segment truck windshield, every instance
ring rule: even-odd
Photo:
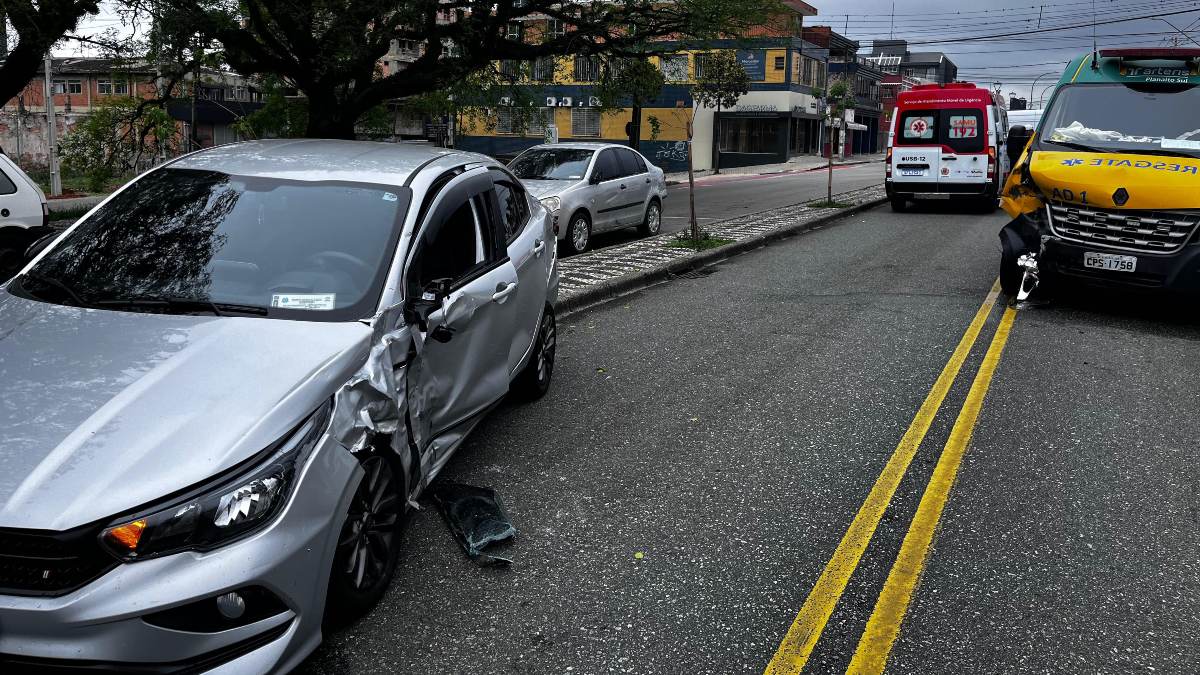
[[[53,246],[37,264],[10,284],[10,291],[20,296],[52,303],[123,311],[251,316],[314,321],[352,321],[373,315],[410,195],[408,188],[337,182],[310,182],[236,176],[210,171],[161,168],[127,187]]]
[[[1044,118],[1041,130],[1041,149],[1053,150],[1072,147],[1104,152],[1142,152],[1200,157],[1200,118],[1195,111],[1200,110],[1200,88],[1194,85],[1138,87],[1117,83],[1066,86],[1060,91]]]

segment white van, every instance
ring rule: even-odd
[[[0,153],[0,283],[8,279],[24,265],[24,252],[32,243],[49,232],[49,212],[46,197],[38,185],[8,156]]]
[[[996,208],[1000,190],[1007,178],[1010,162],[1005,151],[1008,125],[1006,112],[991,92],[968,83],[954,83],[943,85],[920,85],[899,94],[892,121],[887,153],[886,190],[894,211],[903,211],[911,199],[964,200],[992,208]]]

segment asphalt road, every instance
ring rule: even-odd
[[[826,195],[828,175],[823,171],[755,175],[751,174],[723,174],[700,177],[696,183],[696,211],[698,221],[702,227],[707,223],[819,199]],[[835,193],[858,189],[881,184],[884,177],[884,166],[880,161],[867,164],[854,164],[834,168],[833,189]],[[688,227],[689,215],[688,184],[684,183],[668,186],[668,196],[664,203],[662,231],[668,233],[680,231]],[[638,236],[634,229],[598,234],[593,238],[592,247],[604,247],[632,241]]]
[[[497,488],[519,530],[510,569],[480,568],[467,560],[436,513],[428,508],[415,516],[397,577],[383,602],[357,625],[329,636],[302,672],[757,673],[767,668],[855,519],[952,356],[978,311],[982,326],[895,491],[843,586],[807,660],[807,672],[844,672],[864,636],[900,613],[898,638],[882,642],[889,672],[1192,672],[1200,657],[1200,567],[1197,562],[1200,472],[1195,443],[1200,434],[1200,325],[1195,307],[1076,292],[1004,315],[1004,298],[980,311],[995,278],[1002,216],[959,215],[945,209],[897,215],[878,209],[728,261],[704,275],[677,279],[562,321],[555,384],[542,402],[504,405],[486,420],[449,464],[442,478]],[[894,602],[897,582],[921,574],[902,608]],[[934,535],[931,548],[910,548],[924,530]],[[975,424],[955,424],[979,402]],[[892,565],[915,550],[912,566]],[[961,465],[947,460],[961,442]],[[927,518],[941,493],[945,508]]]

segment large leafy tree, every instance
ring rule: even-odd
[[[226,62],[243,75],[278,75],[308,97],[306,136],[350,138],[360,116],[383,102],[446,89],[497,60],[532,61],[540,57],[574,54],[634,55],[643,51],[644,45],[661,38],[698,40],[743,32],[750,27],[767,22],[780,8],[775,0],[574,0],[209,0],[205,1],[159,0],[154,11],[171,11],[223,45]],[[383,77],[375,67],[394,39],[412,40],[425,45],[421,56],[399,72]],[[559,21],[563,29],[538,40],[510,40],[510,26],[528,19]]]
[[[75,31],[84,15],[98,13],[98,0],[0,0],[0,14],[6,14],[17,36],[17,42],[0,64],[0,102],[7,101],[18,95],[37,72],[50,48],[66,34]]]

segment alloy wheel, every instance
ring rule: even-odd
[[[649,235],[653,235],[657,234],[661,226],[661,212],[658,203],[651,203],[648,209],[646,217],[646,230]]]
[[[352,588],[359,590],[369,589],[378,583],[385,574],[393,552],[392,548],[397,545],[397,533],[401,504],[395,485],[395,476],[389,463],[382,456],[372,455],[361,462],[365,474],[351,503],[348,515],[339,538],[338,549],[346,563],[340,571]]]
[[[587,246],[589,238],[589,233],[588,222],[583,216],[579,216],[572,222],[571,231],[571,239],[573,247],[576,252],[581,252],[585,250]]]
[[[556,339],[556,327],[554,315],[548,312],[543,317],[542,321],[537,358],[537,380],[540,385],[544,385],[552,375],[555,357]]]

